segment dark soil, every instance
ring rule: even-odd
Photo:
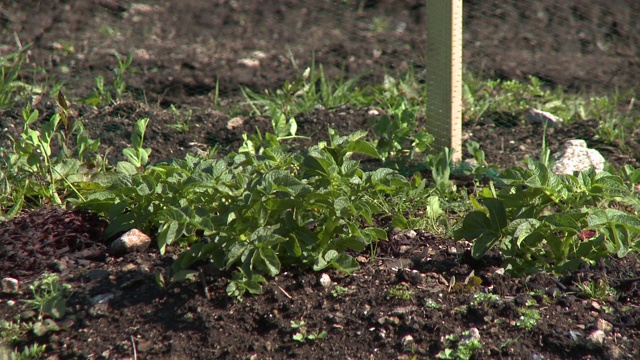
[[[68,301],[69,314],[58,322],[62,330],[39,338],[29,333],[28,343],[46,344],[49,359],[227,359],[334,358],[365,359],[432,358],[443,349],[443,337],[477,328],[483,345],[474,358],[551,359],[640,358],[640,294],[637,288],[640,266],[634,254],[558,277],[543,274],[518,280],[500,272],[501,255],[493,253],[479,261],[469,257],[468,245],[416,229],[416,233],[391,233],[375,258],[361,254],[361,270],[350,276],[328,271],[334,284],[327,290],[318,283],[321,274],[288,269],[267,283],[264,295],[245,297],[241,303],[224,295],[228,274],[205,274],[203,280],[160,289],[153,277],[170,267],[176,249],[161,257],[156,248],[116,258],[106,255],[107,240],[102,240],[103,222],[90,214],[69,210],[47,208],[24,212],[11,221],[0,223],[0,277],[18,277],[23,293],[0,297],[0,319],[11,320],[24,313],[29,284],[45,272],[55,272],[74,289]],[[127,144],[136,118],[150,117],[146,143],[152,150],[152,161],[179,157],[218,145],[224,153],[238,148],[242,133],[270,129],[269,119],[242,115],[242,125],[229,130],[230,110],[240,108],[242,86],[258,91],[278,88],[312,63],[322,64],[328,76],[360,77],[361,84],[379,84],[385,73],[397,77],[409,69],[424,70],[424,2],[411,0],[349,1],[154,1],[152,6],[116,0],[62,1],[0,2],[0,54],[7,54],[31,42],[27,66],[47,70],[28,74],[24,81],[62,80],[66,96],[73,101],[72,112],[116,159]],[[465,63],[468,69],[492,77],[526,79],[530,74],[569,91],[607,93],[616,88],[630,89],[640,81],[640,33],[637,26],[640,4],[635,0],[586,1],[465,1]],[[539,155],[543,129],[516,121],[499,123],[487,117],[465,125],[466,139],[480,143],[489,163],[505,167]],[[637,129],[630,129],[628,148],[604,141],[597,136],[598,119],[547,129],[551,149],[556,151],[566,138],[583,138],[617,167],[625,164],[640,165],[640,152],[634,140]],[[328,124],[343,134],[369,127],[375,117],[366,108],[320,109],[296,116],[301,134],[323,141]],[[112,82],[117,53],[134,55],[132,71],[125,76],[130,89],[125,100],[98,109],[79,102],[91,94],[98,74]],[[609,283],[618,295],[592,300],[580,294],[577,282]],[[4,132],[15,137],[21,127],[21,103],[0,113],[0,124]],[[326,339],[294,342],[291,321],[305,321],[308,332],[327,331]],[[519,307],[539,308],[541,319],[529,331],[518,325]],[[55,112],[53,99],[34,97],[33,102],[45,119]],[[501,301],[470,306],[472,296],[479,291],[499,295]],[[389,296],[389,289],[403,285],[413,292],[407,301]],[[483,280],[478,286],[455,287],[473,274]],[[183,120],[191,110],[187,132],[169,126]],[[601,344],[588,339],[599,328],[606,334]],[[108,303],[92,304],[92,298],[107,294],[114,295]],[[349,290],[342,297],[331,294],[338,285]],[[439,305],[438,309],[424,305],[429,301]]]

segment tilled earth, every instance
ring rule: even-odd
[[[110,239],[101,238],[105,223],[89,213],[42,207],[0,224],[0,276],[20,279],[22,294],[0,297],[0,319],[34,321],[23,300],[30,298],[28,285],[46,271],[55,273],[72,286],[67,315],[57,322],[62,330],[39,337],[30,332],[26,343],[47,344],[47,359],[226,359],[337,358],[360,359],[433,358],[447,347],[446,336],[476,330],[483,345],[474,358],[559,359],[640,358],[640,295],[637,288],[640,271],[636,255],[610,259],[557,278],[544,274],[516,280],[500,271],[501,256],[493,252],[480,261],[469,257],[469,245],[420,230],[400,232],[389,230],[389,241],[381,243],[376,257],[360,253],[361,269],[352,275],[328,272],[331,282],[326,288],[319,281],[322,274],[288,268],[268,283],[262,296],[247,296],[240,302],[225,295],[228,274],[204,272],[200,281],[160,288],[154,276],[170,267],[176,248],[161,256],[155,248],[115,258],[105,253]],[[28,65],[45,68],[47,77],[64,80],[66,96],[74,102],[73,113],[116,159],[127,144],[136,118],[151,118],[146,143],[153,149],[152,162],[218,146],[223,152],[237,149],[243,132],[265,131],[271,126],[267,118],[243,116],[242,126],[227,127],[231,117],[224,111],[239,101],[242,86],[258,91],[277,88],[315,60],[330,75],[359,76],[364,84],[378,84],[385,73],[396,76],[412,67],[419,70],[424,41],[422,1],[307,2],[292,0],[266,2],[218,1],[206,4],[196,1],[158,1],[150,5],[120,1],[1,2],[2,54],[16,50],[22,44],[32,43]],[[566,11],[551,0],[497,4],[467,0],[465,56],[469,68],[499,77],[520,78],[536,74],[550,84],[604,93],[616,86],[627,88],[637,83],[639,45],[633,13],[638,11],[635,1],[570,1]],[[504,124],[486,119],[464,125],[465,138],[480,143],[489,163],[507,167],[539,154],[543,129],[515,120]],[[626,148],[597,137],[598,120],[594,119],[547,130],[550,147],[556,151],[565,139],[582,138],[615,166],[640,164],[633,128]],[[328,125],[344,134],[369,127],[376,118],[369,109],[319,109],[297,116],[299,134],[323,141]],[[133,73],[127,75],[129,99],[96,108],[79,103],[91,93],[97,75],[110,76],[117,54],[134,53]],[[19,133],[20,106],[1,112],[0,123],[10,136]],[[577,284],[609,284],[616,292],[596,299],[586,297]],[[325,339],[295,341],[292,322],[304,321],[307,334],[327,332]],[[523,327],[521,309],[539,309],[540,319],[530,328]],[[44,120],[55,112],[52,99],[33,99]],[[188,132],[171,126],[183,119],[188,108],[192,110]],[[498,294],[498,301],[472,301],[477,293]],[[555,19],[549,27],[539,26],[543,17]],[[45,76],[36,72],[24,79],[35,81]],[[574,66],[578,52],[585,66]],[[554,61],[529,61],[548,55]],[[478,34],[492,35],[494,40],[476,38]],[[390,295],[404,289],[406,297]],[[496,31],[504,26],[514,31]]]

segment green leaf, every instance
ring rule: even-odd
[[[350,142],[346,147],[346,151],[351,152],[364,154],[370,156],[374,158],[380,158],[380,155],[377,150],[375,146],[369,142],[363,140],[359,140],[354,142]]]
[[[176,282],[189,281],[194,281],[197,277],[199,273],[198,271],[194,270],[179,270],[173,275],[172,280],[172,281]]]
[[[576,233],[582,230],[582,226],[579,221],[585,217],[585,214],[581,212],[565,212],[561,213],[557,213],[553,214],[543,217],[543,221],[548,224],[552,226],[554,231],[573,231]]]
[[[46,302],[43,307],[43,313],[47,314],[56,319],[61,319],[66,315],[67,309],[66,304],[66,300],[60,296],[55,296]]]
[[[348,198],[344,197],[339,197],[334,200],[334,208],[336,212],[338,215],[342,215],[342,211],[351,207],[351,202]]]
[[[126,148],[122,150],[123,154],[129,163],[130,163],[135,167],[140,167],[141,163],[137,156],[138,154],[135,149],[131,148]]]
[[[359,269],[359,265],[357,261],[352,257],[346,254],[342,253],[334,257],[331,261],[332,266],[339,270],[349,274]]]
[[[283,170],[272,170],[265,175],[265,182],[274,186],[273,191],[282,191],[288,193],[292,195],[296,195],[308,186],[305,183],[298,179],[288,172]]]
[[[461,228],[457,229],[454,234],[454,238],[457,240],[464,239],[468,241],[471,241],[488,232],[492,232],[492,225],[490,220],[485,213],[478,211],[474,211],[467,214],[463,220],[463,224]]]
[[[160,227],[159,232],[157,236],[157,240],[160,253],[164,254],[167,245],[174,243],[178,238],[182,236],[186,225],[180,223],[176,221],[168,221],[170,222],[163,223]]]
[[[398,173],[396,171],[388,168],[380,168],[370,173],[371,179],[375,182],[379,182],[388,178]]]
[[[507,217],[505,208],[501,200],[493,198],[483,199],[482,203],[487,209],[489,213],[489,218],[491,222],[491,229],[495,232],[500,233],[501,229],[507,226]]]
[[[471,249],[471,253],[474,258],[479,259],[483,257],[487,252],[501,240],[501,238],[498,234],[487,232],[478,237],[474,242]]]
[[[80,164],[80,160],[68,158],[63,161],[59,163],[54,166],[54,171],[55,179],[58,180],[64,178],[68,178],[69,176],[77,174],[79,172]]]
[[[260,258],[262,259],[270,276],[276,276],[280,271],[281,264],[275,251],[269,248],[260,248],[259,251]]]
[[[591,191],[595,193],[602,193],[611,196],[627,196],[630,192],[626,185],[624,183],[622,179],[618,176],[611,175],[603,172],[597,175],[592,184]]]
[[[129,175],[133,175],[137,174],[138,170],[134,164],[130,162],[124,161],[120,161],[119,163],[118,161],[116,168],[118,172],[124,174]]]
[[[237,241],[233,243],[228,251],[226,256],[227,260],[225,267],[228,269],[237,262],[248,249],[248,244],[243,241]]]
[[[516,239],[516,243],[519,247],[523,240],[537,230],[541,223],[539,220],[530,218],[525,219],[517,219],[509,224],[509,229],[514,228],[513,234]],[[511,232],[508,229],[507,232]]]

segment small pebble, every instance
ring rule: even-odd
[[[410,335],[405,335],[401,340],[401,344],[403,348],[409,347],[414,344],[414,338]]]
[[[1,288],[3,293],[10,294],[15,294],[19,292],[19,280],[10,277],[6,277],[2,279],[1,284]]]
[[[321,286],[325,288],[325,289],[330,287],[332,283],[331,279],[329,275],[325,273],[323,273],[320,277],[319,282]]]

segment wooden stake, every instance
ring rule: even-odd
[[[434,150],[438,151],[447,146],[453,151],[453,161],[460,161],[462,146],[461,134],[462,112],[462,0],[426,0],[426,25],[427,43],[426,47],[427,79],[427,94],[426,105],[427,130],[435,137]]]

